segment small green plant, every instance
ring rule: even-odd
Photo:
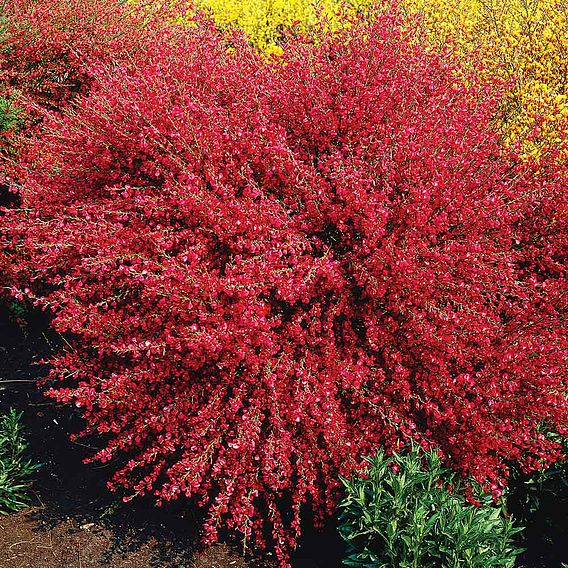
[[[340,506],[340,534],[350,547],[344,564],[351,567],[374,568],[473,568],[512,567],[521,550],[513,544],[513,537],[523,529],[514,527],[511,519],[504,516],[502,509],[474,483],[470,483],[479,506],[469,503],[465,496],[465,485],[454,473],[443,467],[437,452],[425,452],[413,446],[408,453],[388,456],[381,449],[375,457],[366,459],[369,463],[368,476],[343,481],[347,494]]]
[[[8,132],[17,130],[21,122],[21,109],[16,106],[13,97],[0,96],[0,135]]]
[[[25,301],[17,300],[12,300],[7,303],[8,313],[10,318],[15,321],[19,323],[23,324],[29,316],[30,312],[29,305]]]
[[[23,426],[21,420],[21,413],[12,410],[0,418],[0,515],[5,515],[20,510],[29,504],[30,476],[40,466],[33,463],[24,456],[27,445],[23,435]]]

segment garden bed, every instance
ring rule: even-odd
[[[0,64],[0,205],[12,199],[14,207],[0,207],[0,288],[11,297],[13,313],[0,316],[0,511],[20,511],[32,486],[30,509],[3,519],[0,564],[47,566],[233,566],[299,568],[370,566],[567,568],[568,511],[568,341],[566,333],[568,169],[566,165],[568,118],[563,86],[556,110],[533,105],[519,90],[538,62],[554,62],[547,54],[504,77],[496,68],[522,54],[504,35],[503,53],[485,33],[483,18],[473,26],[485,44],[435,40],[437,32],[393,2],[306,27],[273,23],[276,45],[235,34],[231,23],[212,22],[181,0],[154,9],[154,2],[16,0],[0,9],[3,60]],[[563,22],[541,13],[546,54],[550,29],[564,28]],[[556,79],[545,74],[543,84],[556,90]],[[532,108],[519,119],[516,107]]]
[[[30,445],[29,452],[33,460],[43,464],[34,479],[33,506],[29,509],[0,519],[0,566],[7,568],[95,568],[109,566],[116,568],[181,568],[272,568],[277,565],[269,556],[243,559],[238,543],[230,541],[201,550],[198,545],[198,511],[183,502],[157,509],[149,498],[126,506],[106,489],[106,467],[82,464],[82,460],[94,449],[69,440],[69,435],[80,427],[80,418],[67,408],[43,397],[35,381],[45,374],[46,367],[38,363],[58,344],[58,337],[50,333],[41,318],[32,317],[25,331],[9,321],[5,312],[0,315],[0,414],[11,408],[22,410]],[[521,558],[520,568],[550,568],[568,557],[568,543],[546,533],[546,518],[541,524],[531,528],[523,545],[529,549]],[[339,568],[342,549],[332,526],[325,533],[308,533],[293,563],[294,568]]]

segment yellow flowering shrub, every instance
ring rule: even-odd
[[[557,144],[566,139],[566,119],[568,112],[568,0],[402,0],[402,5],[408,14],[420,16],[425,29],[426,40],[436,47],[443,45],[453,45],[466,61],[475,62],[476,67],[484,73],[495,74],[512,81],[509,91],[504,133],[510,142],[520,141],[526,154],[537,156],[544,144]],[[531,137],[535,125],[539,125],[539,131]]]
[[[349,0],[345,2],[340,0],[196,0],[196,5],[213,18],[218,26],[223,29],[237,28],[245,32],[260,49],[269,52],[280,53],[284,31],[296,26],[300,32],[306,32],[324,18],[332,29],[337,29],[341,24],[342,14],[349,13],[356,13],[373,4],[375,0]]]

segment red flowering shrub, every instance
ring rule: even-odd
[[[12,0],[0,3],[0,111],[5,117],[0,119],[0,205],[14,204],[18,198],[8,192],[8,185],[15,174],[13,165],[17,160],[21,138],[34,135],[46,109],[60,112],[77,96],[86,94],[94,78],[90,68],[95,64],[109,64],[131,57],[142,50],[146,41],[150,39],[165,41],[175,36],[176,30],[167,23],[180,12],[181,2],[153,8],[151,14],[143,2],[127,4],[118,0]],[[3,284],[6,275],[0,275]]]
[[[198,27],[174,44],[149,43],[144,54],[118,67],[98,66],[94,89],[62,117],[52,116],[41,138],[29,142],[19,171],[23,208],[7,215],[2,262],[7,268],[14,255],[23,260],[14,269],[21,287],[30,286],[38,303],[52,311],[54,328],[70,335],[72,348],[53,359],[52,379],[62,379],[49,393],[83,408],[88,433],[97,433],[109,441],[94,459],[122,463],[111,482],[135,495],[153,492],[161,501],[194,494],[208,510],[207,538],[214,541],[221,520],[259,545],[274,544],[283,563],[299,532],[300,507],[308,503],[320,516],[331,513],[338,497],[338,474],[348,475],[380,445],[391,449],[409,438],[440,447],[448,464],[500,490],[514,461],[529,469],[554,461],[560,450],[541,433],[542,426],[564,433],[568,422],[565,315],[558,297],[566,292],[565,273],[555,275],[555,294],[548,289],[549,277],[524,277],[528,244],[520,239],[535,193],[562,193],[567,178],[558,164],[536,176],[529,167],[503,156],[489,122],[497,104],[493,89],[461,85],[448,61],[413,47],[399,30],[396,16],[384,15],[370,28],[357,26],[316,46],[296,43],[279,62],[268,63],[236,40],[229,52],[223,40]]]
[[[16,93],[33,104],[58,110],[78,94],[85,92],[91,80],[89,65],[94,61],[110,62],[125,57],[142,49],[145,41],[150,37],[165,33],[168,16],[173,18],[174,8],[158,7],[150,14],[144,3],[130,4],[115,0],[12,0],[0,6],[0,82],[2,90],[11,95]]]

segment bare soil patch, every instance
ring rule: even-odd
[[[188,554],[175,549],[172,543],[160,541],[153,537],[142,543],[134,539],[126,539],[118,543],[115,534],[109,528],[92,523],[81,525],[73,518],[53,525],[42,520],[44,511],[40,508],[34,508],[28,511],[13,515],[0,520],[0,566],[8,568],[89,568],[93,567],[134,568],[145,568],[157,566],[181,566],[195,568],[246,568],[246,562],[226,545],[218,545],[188,559]]]

